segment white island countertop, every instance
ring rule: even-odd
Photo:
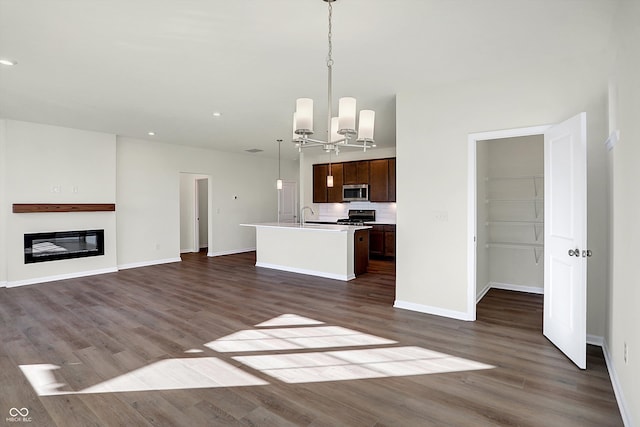
[[[304,231],[318,231],[341,232],[346,232],[372,228],[372,226],[366,225],[362,226],[330,224],[308,223],[303,224],[297,223],[272,222],[270,223],[240,224],[241,226],[256,227],[279,228],[296,229]]]
[[[357,232],[366,232],[371,226],[362,226],[306,223],[302,225],[298,223],[272,223],[239,224],[242,226],[254,227],[256,231],[256,266],[347,281],[355,278],[355,263],[354,256],[356,235],[360,243],[364,240],[367,246],[365,250],[368,255],[368,236],[361,236]]]

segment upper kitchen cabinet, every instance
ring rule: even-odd
[[[313,203],[328,203],[328,195],[326,183],[326,177],[328,174],[328,164],[317,164],[313,166]]]
[[[342,185],[343,187],[343,163],[336,163],[331,165],[331,173],[333,176],[333,187],[327,189],[327,201],[330,203],[339,203],[343,202]],[[325,184],[326,182],[326,176],[325,178]]]
[[[396,158],[389,158],[388,176],[389,188],[388,201],[392,202],[396,202]]]
[[[392,158],[381,159],[357,161],[338,163],[332,163],[331,167],[334,183],[333,188],[327,188],[326,178],[329,173],[329,164],[319,164],[313,165],[313,203],[342,203],[342,185],[357,184],[369,184],[369,198],[371,202],[396,202],[396,175],[395,171],[396,159]]]
[[[344,184],[369,184],[369,173],[370,175],[369,161],[358,161],[348,162],[342,163],[343,167],[344,175]]]
[[[389,202],[389,159],[378,159],[369,161],[370,169],[369,184],[370,202]]]

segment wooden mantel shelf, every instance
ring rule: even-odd
[[[115,211],[115,204],[76,203],[74,204],[13,204],[13,213],[37,213],[60,212],[88,212],[111,211]]]

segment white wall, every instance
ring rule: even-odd
[[[212,222],[210,230],[209,254],[214,255],[255,249],[255,230],[245,227],[239,227],[239,223],[275,221],[277,217],[277,191],[275,187],[277,176],[277,159],[166,144],[122,137],[117,139],[118,262],[119,266],[131,266],[178,260],[180,250],[180,183],[179,174],[186,171],[210,176],[209,187],[209,209],[212,213]],[[283,179],[297,176],[298,171],[296,162],[282,161]]]
[[[640,51],[638,43],[640,39],[640,3],[636,1],[622,0],[614,25],[617,30],[615,37],[616,53],[615,66],[612,71],[612,79],[617,86],[617,97],[612,98],[612,130],[620,129],[620,140],[613,150],[609,153],[613,169],[612,192],[612,230],[611,251],[612,255],[611,276],[607,323],[606,345],[611,356],[612,368],[619,382],[620,391],[626,403],[628,425],[640,426],[640,312],[640,281],[638,273],[638,244],[640,240],[640,171],[639,163],[640,153]],[[625,363],[623,351],[625,341],[628,348],[628,359]]]
[[[115,203],[115,136],[106,134],[18,121],[5,120],[4,180],[6,186],[2,204],[6,225],[6,275],[9,286],[97,272],[112,271],[116,270],[116,214],[111,212],[34,213],[16,214],[11,212],[13,203]],[[84,229],[105,229],[105,254],[101,256],[30,264],[24,264],[23,239],[24,233],[32,233]]]
[[[410,303],[416,309],[465,319],[472,310],[467,299],[469,266],[466,252],[469,236],[467,227],[468,163],[467,136],[472,133],[558,123],[584,110],[588,116],[589,210],[588,231],[589,246],[595,253],[588,266],[588,333],[604,336],[607,258],[606,254],[607,192],[606,152],[602,143],[606,137],[605,80],[601,57],[588,58],[569,58],[554,69],[530,68],[518,73],[507,73],[486,79],[397,94],[397,221],[397,274],[396,301]],[[447,220],[442,222],[440,212],[446,213]]]
[[[6,124],[5,120],[0,120],[0,287],[6,286],[7,274],[6,251],[6,217],[9,211],[7,204],[3,201],[6,201],[5,183],[6,167],[5,163],[6,159],[6,145],[5,130]]]

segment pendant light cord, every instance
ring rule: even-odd
[[[331,131],[332,107],[332,67],[334,62],[332,56],[332,4],[331,0],[328,4],[328,53],[327,58],[328,80],[328,92],[327,123],[327,141],[330,145],[332,143],[331,138],[332,138]]]

